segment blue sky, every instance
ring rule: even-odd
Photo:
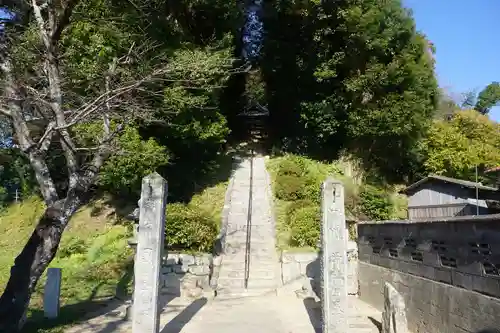
[[[458,95],[463,92],[476,89],[480,90],[493,81],[500,81],[500,43],[499,24],[495,22],[500,15],[500,0],[402,0],[405,6],[412,9],[418,30],[424,33],[436,48],[436,67],[440,86]],[[492,119],[500,122],[500,107],[495,107],[490,114]]]

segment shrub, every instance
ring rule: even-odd
[[[291,232],[291,246],[303,247],[308,246],[316,248],[320,233],[320,209],[315,205],[307,206],[296,209],[290,214],[289,221]]]
[[[370,185],[366,185],[360,194],[360,201],[362,213],[364,214],[369,218],[375,220],[387,220],[391,218],[391,213],[393,209],[391,200],[388,194],[381,189]]]
[[[167,206],[167,214],[166,216],[168,223],[166,223],[166,243],[169,248],[176,249],[186,249],[203,252],[208,252],[212,250],[213,242],[217,236],[217,224],[212,218],[201,210],[191,206],[179,203],[174,203]]]
[[[285,213],[287,219],[286,221],[289,226],[290,224],[290,216],[297,210],[302,208],[309,207],[315,205],[314,201],[309,200],[305,199],[307,200],[300,200],[292,202],[287,207]]]
[[[300,178],[296,176],[288,175],[278,175],[276,179],[275,190],[275,194],[278,199],[290,201],[304,199],[306,196],[305,190],[306,186],[304,179]]]
[[[277,173],[278,176],[292,176],[299,177],[303,174],[304,170],[300,165],[293,160],[289,159],[283,159],[279,164],[278,170]]]

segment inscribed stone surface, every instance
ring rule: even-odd
[[[345,217],[344,208],[343,185],[336,181],[328,179],[323,185],[322,190],[322,214],[321,239],[321,257],[322,305],[322,323],[323,333],[345,333],[348,329],[347,316],[346,314],[348,306],[347,301],[347,246]]]
[[[135,281],[133,311],[132,328],[133,333],[159,333],[158,302],[160,292],[161,268],[164,245],[165,217],[165,213],[167,193],[167,183],[161,176],[156,173],[144,178],[142,186],[140,211],[139,218],[138,240],[137,251],[135,266]]]

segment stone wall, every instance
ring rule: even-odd
[[[482,329],[500,326],[500,215],[458,217],[428,221],[394,221],[383,223],[363,223],[358,225],[359,268],[360,298],[382,309],[383,304],[382,294],[384,282],[392,283],[404,297],[407,305],[410,330],[414,332],[478,332]]]
[[[384,282],[390,282],[404,298],[409,331],[415,333],[495,333],[500,326],[500,300],[458,287],[375,265],[359,261],[359,296],[361,300],[370,304],[382,312],[384,308]]]
[[[179,253],[172,253],[167,255],[163,262],[162,267],[161,293],[174,296],[193,297],[199,297],[207,292],[213,292],[209,284],[212,262],[212,255],[206,254],[195,255]]]
[[[361,261],[445,283],[469,290],[500,298],[500,216],[491,215],[489,216],[464,217],[426,222],[414,222],[408,221],[358,225],[358,235],[359,257]]]
[[[320,272],[320,264],[318,254],[317,252],[297,252],[283,251],[280,258],[282,284],[285,285],[301,279],[307,279],[310,281],[310,285],[316,293],[318,290],[321,277]],[[348,251],[348,294],[358,294],[357,259],[357,247],[355,242],[349,242]]]

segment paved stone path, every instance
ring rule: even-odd
[[[265,158],[261,157],[243,160],[235,174],[228,223],[228,233],[226,239],[226,252],[222,259],[222,266],[219,274],[217,298],[191,300],[179,298],[159,300],[165,305],[160,317],[160,333],[320,333],[320,318],[321,312],[319,303],[312,298],[301,299],[295,291],[295,286],[290,285],[279,288],[280,273],[275,245],[275,228],[272,216],[272,199],[269,177],[265,168]],[[131,333],[131,322],[124,319],[126,305],[120,305],[101,315],[67,329],[65,333]],[[350,333],[379,333],[376,323],[381,317],[379,312],[350,295],[349,301]],[[245,271],[245,249],[247,230],[247,224],[249,217],[251,222],[250,271],[248,289],[244,289]],[[250,189],[252,194],[251,214],[249,214]],[[253,178],[251,187],[250,182],[251,173]],[[255,297],[238,297],[251,295]]]
[[[275,289],[279,286],[280,276],[278,258],[275,247],[275,226],[272,211],[272,196],[270,179],[265,166],[265,158],[260,156],[244,159],[234,173],[234,181],[232,190],[225,249],[225,253],[222,257],[222,264],[217,283],[217,297],[237,297],[245,295],[260,295]],[[250,255],[248,289],[245,290],[245,261],[247,234],[248,230],[250,234]]]
[[[300,299],[293,295],[282,295],[280,296],[270,296],[248,297],[239,299],[217,300],[209,300],[205,299],[191,300],[177,298],[169,302],[160,317],[160,333],[294,333],[320,333],[320,311],[319,304],[310,298]],[[131,323],[122,319],[125,308],[121,306],[113,311],[70,328],[64,332],[68,333],[131,333]],[[360,301],[354,296],[349,297],[350,331],[345,333],[379,333],[377,326],[381,318],[380,313],[371,307]]]

